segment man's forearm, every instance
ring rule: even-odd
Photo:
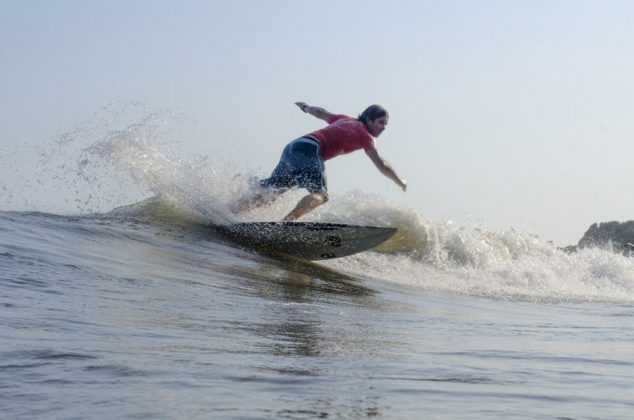
[[[382,165],[379,169],[382,174],[392,180],[404,190],[406,189],[407,183],[404,179],[399,176],[390,164],[386,161],[382,159]]]
[[[306,106],[304,109],[306,113],[307,113],[319,119],[327,119],[327,118],[329,114],[326,110],[320,107],[312,106]]]
[[[332,114],[320,107],[312,106],[309,105],[304,102],[294,102],[302,111],[311,115],[317,118],[328,122],[329,118]]]

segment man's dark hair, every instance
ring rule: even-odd
[[[365,124],[367,118],[373,121],[384,116],[389,117],[389,115],[386,109],[379,105],[374,104],[365,109],[362,114],[359,115],[357,119]]]

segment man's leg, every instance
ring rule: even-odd
[[[248,211],[254,208],[270,204],[274,201],[291,186],[290,182],[291,180],[288,165],[286,161],[288,145],[284,150],[280,161],[272,173],[270,177],[260,181],[260,191],[250,196],[242,198],[231,206],[232,213],[240,213]]]
[[[294,221],[328,201],[328,197],[324,193],[320,192],[315,192],[307,195],[300,200],[296,206],[282,221]]]

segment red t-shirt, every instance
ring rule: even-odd
[[[329,126],[309,134],[308,136],[317,140],[320,144],[322,157],[324,161],[328,160],[336,156],[349,153],[358,150],[362,148],[367,151],[376,148],[374,139],[367,130],[364,124],[358,120],[345,115],[333,115],[328,119]]]

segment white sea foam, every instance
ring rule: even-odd
[[[364,199],[357,193],[353,202],[362,203],[360,207],[375,206],[371,211],[384,215],[375,220],[371,217],[362,220],[372,223],[379,220],[385,225],[399,227],[400,234],[372,252],[325,263],[331,267],[359,275],[368,275],[381,280],[423,288],[433,291],[482,296],[487,298],[554,302],[559,301],[609,301],[634,302],[634,261],[608,249],[584,249],[570,255],[531,234],[510,229],[502,232],[491,231],[481,224],[432,221],[413,209],[404,209],[369,197]]]

